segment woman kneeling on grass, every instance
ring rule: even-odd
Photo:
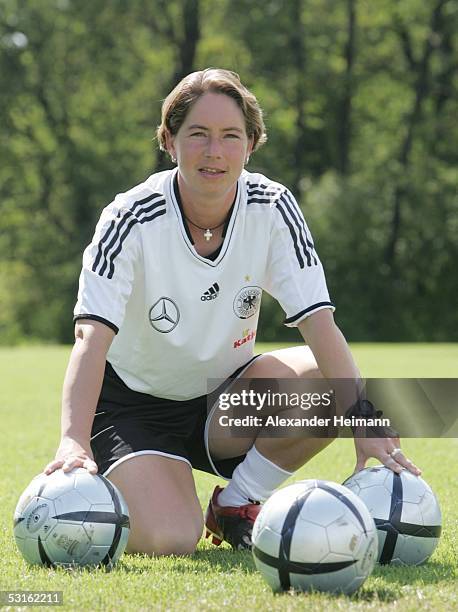
[[[151,175],[145,182],[118,196],[103,211],[91,243],[85,250],[75,313],[75,342],[63,386],[62,439],[55,458],[44,471],[48,474],[61,467],[65,472],[81,466],[94,474],[98,469],[120,489],[130,509],[131,529],[127,551],[161,555],[193,553],[202,533],[204,520],[196,493],[192,467],[230,480],[225,489],[216,486],[205,516],[206,529],[217,545],[224,539],[237,549],[250,547],[252,526],[262,502],[296,470],[330,443],[331,438],[218,437],[207,421],[207,379],[340,378],[359,380],[359,374],[341,331],[336,327],[322,267],[298,204],[288,189],[262,175],[243,170],[251,155],[265,140],[265,129],[258,101],[231,71],[210,68],[186,76],[164,101],[158,138],[177,168]],[[286,325],[298,327],[307,345],[252,356],[262,289],[278,299],[286,314]],[[398,438],[355,438],[358,471],[371,456],[398,473],[404,467],[416,474],[421,472],[400,452]]]

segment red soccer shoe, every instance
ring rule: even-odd
[[[251,536],[254,523],[261,509],[260,503],[251,503],[238,507],[225,507],[218,505],[217,500],[219,493],[223,490],[220,486],[216,486],[206,512],[205,516],[206,538],[212,536],[212,543],[219,546],[223,540],[229,543],[236,550],[251,550]]]

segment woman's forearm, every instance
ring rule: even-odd
[[[331,381],[335,389],[337,401],[337,409],[340,414],[345,413],[361,396],[363,385],[360,373],[341,330],[335,325],[331,310],[322,310],[302,321],[298,326],[305,340],[310,347],[313,353],[321,373],[325,378]]]
[[[113,337],[113,332],[102,324],[92,323],[80,324],[76,331],[76,338],[67,369],[63,386],[61,432],[62,438],[72,438],[84,446],[89,443],[94,416],[102,384],[105,367],[107,351]]]
[[[332,379],[342,378],[355,380],[360,378],[360,374],[347,343],[340,329],[335,325],[332,314],[330,310],[322,310],[302,321],[298,326],[305,340],[311,348],[321,372],[325,378]]]

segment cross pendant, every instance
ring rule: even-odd
[[[205,240],[208,241],[212,238],[213,235],[210,229],[206,229],[206,231],[204,233]]]

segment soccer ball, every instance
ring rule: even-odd
[[[437,546],[441,531],[441,511],[437,500],[432,490],[424,480],[403,469],[400,475],[381,465],[362,470],[345,481],[344,485],[349,488],[364,501],[376,523],[379,542],[379,563],[398,565],[418,565],[424,563],[431,555]]]
[[[281,489],[273,494],[265,503],[254,524],[252,538],[252,550],[256,566],[274,591],[286,591],[292,588],[302,591],[315,590],[336,593],[350,594],[357,590],[372,571],[377,557],[377,538],[375,524],[363,502],[344,486],[332,482],[319,480],[304,480]]]
[[[99,474],[92,475],[82,468],[77,468],[68,473],[58,470],[49,475],[41,474],[34,478],[19,499],[14,516],[14,533],[17,545],[25,560],[32,564],[38,564],[48,566],[87,566],[102,565],[111,568],[117,561],[126,548],[130,528],[128,508],[120,493],[112,483]]]

